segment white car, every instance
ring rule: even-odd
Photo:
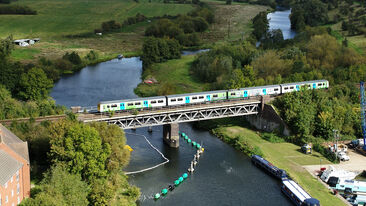
[[[343,152],[339,152],[337,155],[338,158],[342,161],[346,161],[350,160],[349,156],[345,154],[347,153]]]

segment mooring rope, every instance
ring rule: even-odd
[[[144,169],[136,171],[129,172],[125,172],[126,175],[135,174],[151,170],[163,165],[169,162],[169,159],[164,156],[156,147],[152,145],[150,141],[148,140],[146,136],[139,134],[137,134],[125,132],[127,134],[129,134],[139,136],[143,136],[150,146],[158,152],[163,158],[164,160],[165,158],[165,162],[163,162],[152,167],[151,167]]]

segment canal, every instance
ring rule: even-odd
[[[153,200],[153,195],[169,185],[186,171],[193,157],[195,150],[181,139],[179,148],[170,148],[162,142],[162,126],[154,127],[150,134],[145,127],[134,130],[126,130],[127,143],[134,149],[129,166],[124,170],[134,171],[150,167],[165,161],[146,141],[141,135],[145,135],[149,141],[163,153],[171,162],[149,171],[129,176],[129,182],[141,188],[142,194],[138,205],[262,205],[283,206],[292,205],[288,199],[280,192],[280,183],[250,163],[250,158],[223,142],[208,132],[194,129],[191,124],[180,124],[180,130],[185,132],[191,138],[204,146],[205,151],[200,160],[195,173],[191,176],[172,192],[158,201]],[[57,104],[68,106],[96,106],[99,101],[132,98],[136,97],[133,90],[141,81],[142,63],[138,57],[133,57],[120,60],[115,59],[92,66],[88,66],[76,74],[61,78],[55,85],[51,93]],[[187,51],[183,55],[188,55],[196,53]],[[276,15],[271,16],[271,20],[276,19]]]

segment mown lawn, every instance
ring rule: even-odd
[[[249,129],[243,127],[230,125],[232,126],[223,126],[217,129],[218,132],[229,137],[235,137],[239,136],[239,140],[244,139],[254,146],[258,146],[264,154],[265,158],[280,168],[285,169],[293,179],[299,183],[302,187],[314,197],[320,200],[322,206],[346,205],[341,200],[331,194],[328,189],[323,186],[319,181],[308,173],[302,166],[305,165],[315,165],[320,164],[320,154],[316,152],[310,155],[306,155],[300,152],[300,147],[289,143],[271,143],[263,139],[255,132]],[[322,157],[322,164],[328,164],[331,163]]]
[[[141,84],[136,88],[135,92],[140,96],[153,96],[157,95],[157,90],[163,85],[167,83],[173,85],[176,94],[181,93],[200,92],[206,90],[209,84],[205,84],[194,78],[190,73],[190,66],[196,56],[193,55],[182,56],[181,59],[170,60],[163,63],[153,64],[151,68],[144,72],[144,77],[154,77],[159,83],[154,85]]]
[[[95,28],[99,28],[102,22],[110,20],[115,20],[121,23],[128,17],[135,16],[138,12],[148,17],[159,16],[163,16],[164,14],[173,15],[186,13],[194,8],[189,4],[165,4],[161,1],[154,0],[150,3],[146,0],[140,0],[138,4],[132,0],[76,0],[72,1],[68,0],[17,0],[11,4],[26,5],[38,12],[38,15],[0,15],[0,37],[5,37],[11,34],[16,38],[39,37],[48,39],[52,37],[68,34],[75,34],[87,32],[93,32]]]

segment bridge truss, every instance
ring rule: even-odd
[[[153,111],[147,113],[135,115],[115,116],[117,117],[100,118],[84,119],[83,122],[102,121],[106,122],[109,124],[114,124],[118,125],[123,129],[127,129],[160,125],[178,123],[188,122],[221,118],[257,114],[259,111],[260,101],[251,102],[239,102],[235,103],[223,104],[218,105],[212,104],[201,106],[186,108],[178,108],[173,110],[169,110]]]

